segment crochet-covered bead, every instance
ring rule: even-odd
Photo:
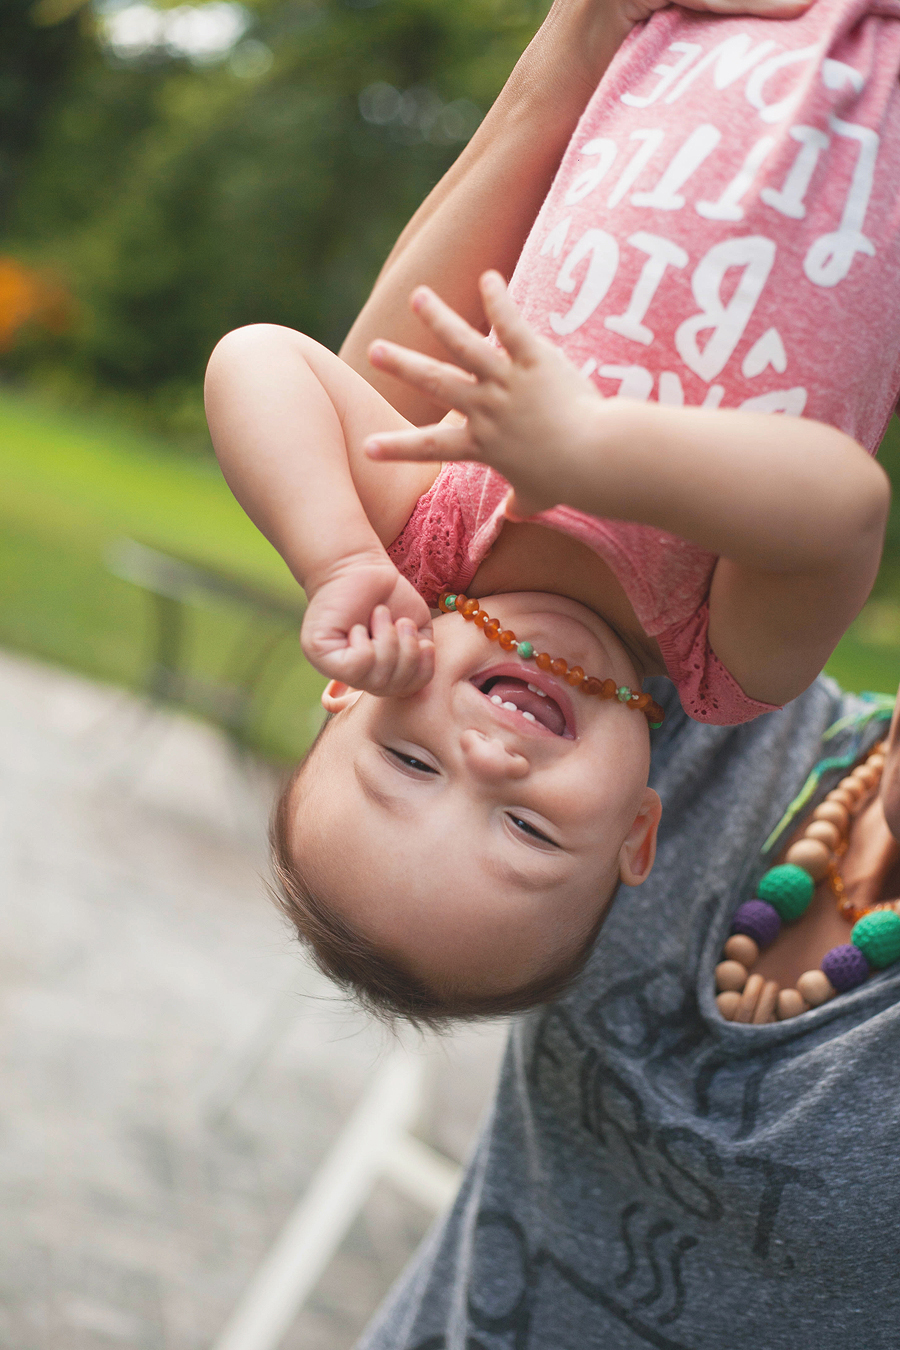
[[[784,864],[770,869],[760,880],[757,887],[757,898],[768,903],[774,907],[783,921],[792,922],[799,918],[807,909],[813,897],[815,887],[812,877],[801,867],[791,864]]]
[[[528,641],[523,641],[518,643],[517,648],[517,654],[524,659],[530,659],[534,654],[534,648],[532,643]]]
[[[753,939],[761,949],[768,946],[779,933],[781,926],[781,919],[776,909],[765,901],[755,899],[743,903],[737,910],[732,921],[731,930],[732,934],[743,934]]]
[[[860,950],[871,966],[879,969],[888,966],[900,958],[900,916],[892,910],[881,910],[866,915],[855,924],[850,935],[851,943]]]
[[[842,993],[854,988],[866,980],[870,972],[869,963],[861,950],[855,945],[849,943],[837,946],[828,951],[821,961],[821,969],[831,982],[837,992]]]

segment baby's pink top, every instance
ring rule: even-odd
[[[532,327],[561,347],[605,395],[808,416],[842,428],[874,452],[900,395],[900,0],[817,0],[806,14],[792,21],[710,17],[668,8],[634,31],[620,50],[581,119],[511,281],[513,294]],[[709,647],[707,598],[715,556],[651,527],[593,517],[559,506],[535,519],[583,541],[612,567],[647,634],[656,638],[687,713],[698,720],[729,725],[747,720],[770,708],[746,696]],[[389,552],[432,605],[443,588],[465,589],[502,529],[507,482],[483,465],[446,465]]]

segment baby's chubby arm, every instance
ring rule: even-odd
[[[406,427],[408,423],[333,353],[301,334],[273,325],[254,325],[228,334],[217,346],[209,362],[206,383],[207,416],[216,453],[229,486],[254,523],[273,544],[307,594],[308,603],[300,637],[304,653],[317,670],[352,687],[385,696],[414,693],[431,679],[434,658],[429,609],[410,583],[401,576],[385,551],[435,473],[429,466],[369,464],[361,454],[362,441],[368,432]]]
[[[370,437],[366,449],[372,459],[475,460],[491,464],[514,485],[513,513],[523,517],[561,503],[597,516],[637,521],[671,532],[719,555],[710,593],[710,640],[714,650],[750,698],[778,705],[798,695],[814,679],[868,595],[878,567],[889,503],[887,476],[861,446],[836,428],[806,420],[730,410],[670,407],[617,398],[605,400],[556,347],[535,335],[519,314],[498,274],[487,273],[481,281],[485,310],[504,349],[492,345],[425,287],[413,294],[413,308],[456,363],[451,365],[383,341],[372,344],[372,363],[464,413],[467,425],[402,430]]]

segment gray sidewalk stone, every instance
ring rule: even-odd
[[[377,1071],[387,1038],[342,1004],[326,981],[304,961],[264,891],[264,828],[275,783],[269,770],[239,758],[215,729],[20,657],[2,655],[0,662],[0,1323],[1,1350],[197,1350],[210,1346],[345,1121]],[[376,1188],[284,1343],[284,1350],[348,1350],[432,1219],[384,1181]],[[428,1083],[419,1136],[459,1160],[469,1144],[494,1078],[504,1032],[497,1024],[427,1044]]]

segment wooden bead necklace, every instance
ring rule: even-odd
[[[585,675],[584,669],[577,665],[571,666],[561,657],[552,658],[547,652],[536,652],[532,642],[519,640],[510,629],[503,630],[498,619],[489,617],[479,606],[479,602],[462,594],[443,592],[439,599],[439,607],[443,613],[455,612],[482,629],[488,639],[497,642],[503,650],[516,652],[523,660],[534,660],[537,667],[565,680],[568,684],[587,695],[607,699],[615,699],[631,709],[644,713],[653,729],[661,726],[665,714],[661,706],[647,694],[622,686],[617,687],[614,680]]]
[[[715,973],[718,1009],[726,1020],[758,1024],[791,1018],[861,984],[873,971],[900,961],[900,900],[860,908],[853,905],[846,894],[838,863],[848,847],[851,819],[877,793],[884,765],[885,743],[881,742],[814,810],[809,824],[786,852],[783,863],[768,870],[757,884],[756,897],[739,906]],[[796,922],[810,906],[817,884],[827,884],[836,900],[840,915],[853,925],[849,942],[830,949],[817,968],[802,973],[795,988],[779,989],[777,982],[750,972],[761,951],[775,940],[783,922]]]

